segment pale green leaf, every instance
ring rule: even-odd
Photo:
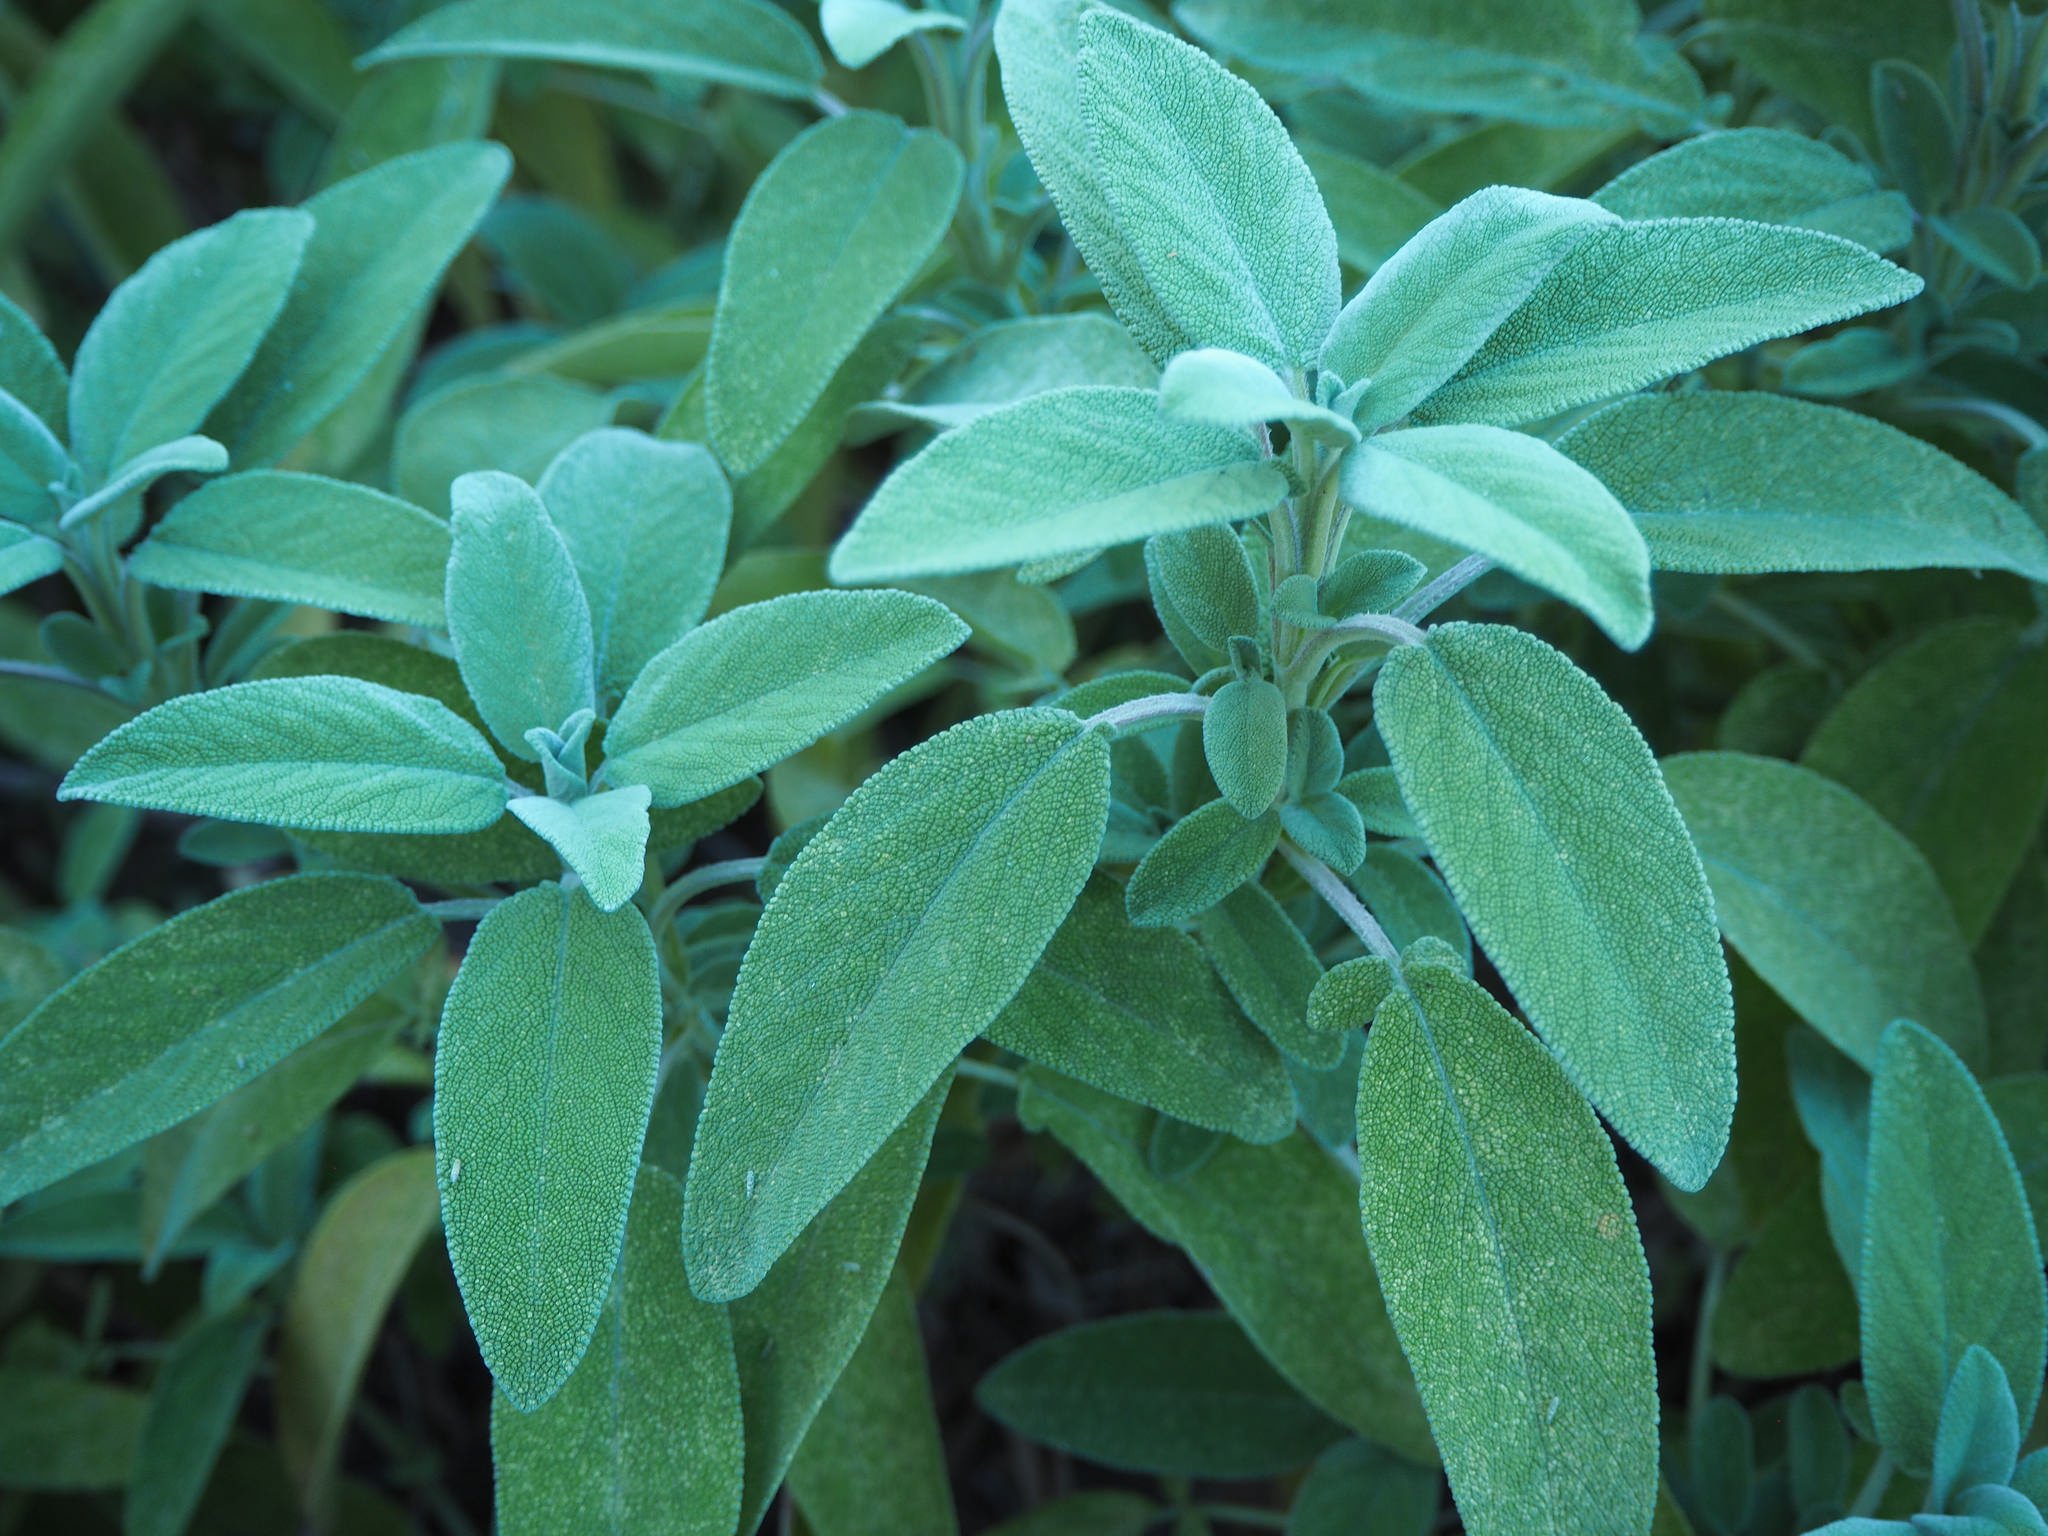
[[[1269,366],[1241,353],[1214,347],[1181,352],[1168,362],[1159,383],[1161,409],[1179,419],[1218,427],[1249,428],[1280,421],[1309,437],[1341,446],[1358,442],[1359,432],[1349,419],[1301,397]]]
[[[257,470],[216,480],[180,500],[129,558],[129,573],[156,586],[326,607],[339,612],[440,629],[450,536],[445,525],[412,505],[362,485],[318,476]]]
[[[1476,984],[1441,966],[1411,966],[1368,1032],[1358,1103],[1361,1213],[1386,1303],[1411,1363],[1466,1527],[1475,1536],[1635,1536],[1647,1528],[1657,1491],[1656,1374],[1651,1349],[1649,1276],[1626,1189],[1600,1124],[1553,1059]]]
[[[54,437],[61,438],[66,434],[69,381],[63,362],[33,320],[9,298],[0,294],[0,387],[27,407]]]
[[[54,520],[62,509],[59,492],[75,489],[76,470],[64,446],[42,419],[22,400],[0,388],[0,516],[19,524],[38,524]]]
[[[463,473],[497,469],[536,485],[555,458],[581,437],[610,425],[614,409],[604,393],[554,374],[491,374],[463,379],[425,395],[399,417],[392,447],[392,485],[399,495],[439,517],[450,515],[452,485]]]
[[[1116,1095],[1186,1122],[1261,1143],[1280,1139],[1294,1126],[1293,1100],[1278,1055],[1246,1022],[1206,965],[1194,942],[1176,931],[1134,928],[1124,911],[1121,890],[1100,875],[1089,883],[1022,987],[985,1031],[996,1044]]]
[[[1945,1391],[1934,1447],[1928,1502],[1932,1508],[1949,1508],[1957,1496],[1978,1485],[2005,1486],[2013,1477],[2022,1436],[2016,1402],[2000,1362],[1980,1344],[1973,1343],[1964,1350]]]
[[[1709,392],[1641,397],[1616,404],[1566,434],[1558,448],[1596,475],[1635,517],[1657,569],[1719,574],[1944,567],[2012,570],[2036,580],[2048,580],[2048,536],[2008,497],[1980,474],[1928,444],[1867,415],[1764,392]]]
[[[1315,183],[1285,130],[1255,90],[1196,48],[1131,16],[1105,8],[1084,13],[1079,20],[1079,104],[1088,144],[1120,236],[1170,323],[1198,345],[1230,348],[1281,369],[1300,369],[1312,363],[1338,311],[1340,279],[1335,236]]]
[[[951,224],[965,172],[958,152],[946,138],[877,113],[853,112],[824,120],[793,141],[755,182],[731,232],[706,370],[706,410],[711,439],[722,463],[736,476],[757,469],[797,427],[865,334],[918,273]]]
[[[509,801],[508,809],[559,853],[565,865],[581,880],[591,900],[601,912],[614,912],[635,896],[646,876],[650,792],[644,786],[636,785],[585,796],[569,804],[543,796],[518,796]]]
[[[123,1536],[180,1536],[188,1527],[257,1366],[267,1326],[260,1314],[229,1314],[200,1323],[174,1343],[152,1386],[149,1411],[141,1429],[123,1511]]]
[[[1403,795],[1475,935],[1569,1075],[1623,1136],[1684,1190],[1698,1189],[1725,1148],[1735,1095],[1733,1022],[1728,983],[1706,877],[1650,751],[1626,715],[1570,660],[1534,637],[1503,626],[1452,624],[1389,656],[1375,690],[1375,710]]]
[[[907,387],[901,399],[874,400],[861,407],[855,419],[856,429],[915,424],[943,429],[959,426],[1002,406],[1053,389],[1091,384],[1148,389],[1158,384],[1159,371],[1124,327],[1100,312],[1088,311],[1000,320],[977,331],[954,352]]]
[[[1323,145],[1304,141],[1297,145],[1315,180],[1332,222],[1341,259],[1348,266],[1372,273],[1443,209],[1443,205],[1402,178],[1367,160],[1344,154]]]
[[[1537,438],[1489,426],[1457,425],[1384,432],[1346,456],[1341,469],[1341,489],[1347,503],[1365,515],[1423,533],[1479,555],[1585,609],[1619,645],[1640,647],[1652,625],[1648,550],[1625,509],[1598,479]]]
[[[110,297],[81,344],[70,383],[71,448],[89,488],[97,487],[116,467],[151,447],[193,433],[242,373],[284,305],[315,227],[306,212],[259,208],[168,245]]]
[[[1126,906],[1133,921],[1146,927],[1174,925],[1199,915],[1257,876],[1278,844],[1281,831],[1279,813],[1270,810],[1254,819],[1246,819],[1222,799],[1207,802],[1174,824],[1140,861],[1126,889]]]
[[[435,1062],[434,1123],[437,1179],[452,1265],[485,1363],[514,1407],[529,1412],[551,1399],[583,1357],[612,1284],[654,1090],[662,1045],[661,996],[653,941],[637,907],[601,914],[584,894],[547,883],[500,902],[477,929],[444,1007]]]
[[[907,592],[801,592],[732,610],[687,634],[646,666],[615,713],[606,741],[606,778],[618,784],[647,784],[662,807],[692,801],[760,772],[842,725],[901,683],[940,660],[967,638],[967,629],[940,602]]]
[[[1763,341],[1795,334],[1902,302],[1920,292],[1921,280],[1846,239],[1810,231],[1733,219],[1653,219],[1604,224],[1560,261],[1451,380],[1417,407],[1419,420],[1517,425],[1637,389]]]
[[[642,1168],[635,1183],[619,1267],[590,1348],[565,1385],[549,1402],[531,1413],[520,1413],[502,1394],[494,1398],[491,1419],[497,1526],[504,1536],[550,1536],[569,1530],[605,1536],[732,1536],[739,1511],[743,1457],[740,1392],[727,1313],[692,1297],[674,1249],[683,1203],[678,1182],[658,1169]]]
[[[791,864],[764,913],[740,973],[704,1108],[689,1180],[684,1243],[693,1289],[708,1300],[749,1293],[807,1223],[854,1175],[969,1040],[981,1033],[1020,988],[1081,890],[1101,841],[1108,805],[1109,743],[1064,711],[1035,709],[984,716],[963,723],[895,758],[852,794]],[[858,881],[861,900],[846,899],[849,883]]]
[[[58,799],[95,801],[312,830],[453,833],[476,831],[499,819],[507,794],[502,766],[487,742],[448,707],[434,700],[349,677],[259,680],[173,699],[119,727],[80,758],[58,791]]]
[[[1240,521],[1269,509],[1286,493],[1286,479],[1246,433],[1176,421],[1161,412],[1156,395],[1146,390],[1087,386],[1048,391],[986,415],[939,438],[887,478],[832,553],[832,579],[849,583],[989,569],[1096,550],[1204,524]]]
[[[895,0],[822,0],[820,11],[821,30],[836,59],[847,68],[862,69],[907,36],[924,31],[963,31],[965,24],[960,18],[943,10],[914,9]]]
[[[62,569],[65,558],[63,547],[52,540],[14,524],[0,524],[0,594],[11,592]]]
[[[194,434],[146,448],[111,471],[100,488],[72,503],[59,518],[59,526],[70,530],[110,508],[126,508],[114,537],[118,543],[131,535],[140,513],[140,493],[163,476],[176,473],[215,474],[227,468],[229,454],[221,444],[206,436]]]
[[[1146,569],[1154,605],[1177,648],[1194,649],[1217,666],[1226,658],[1232,637],[1259,635],[1261,622],[1258,585],[1241,538],[1226,525],[1207,525],[1149,539],[1145,548]]]
[[[1308,1029],[1309,997],[1325,973],[1313,950],[1279,903],[1256,882],[1241,886],[1200,916],[1199,933],[1204,951],[1247,1016],[1285,1055],[1309,1067],[1324,1068],[1335,1066],[1344,1049],[1343,1040]]]
[[[2042,254],[2039,241],[2027,224],[2008,208],[1984,206],[1928,221],[1946,244],[1980,272],[2011,288],[2024,291],[2032,287],[2041,274]]]
[[[1981,1058],[1985,1041],[1984,1007],[1966,944],[1933,872],[1911,844],[1852,792],[1806,769],[1778,761],[1732,753],[1699,753],[1667,759],[1666,776],[1706,866],[1718,919],[1729,942],[1771,987],[1841,1050],[1869,1069],[1886,1025],[1901,1016],[1922,1022],[1968,1059]]]

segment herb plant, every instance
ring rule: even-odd
[[[1371,0],[963,0],[463,1],[384,12],[325,0],[101,0],[58,39],[1,34],[0,247],[0,717],[22,836],[0,963],[0,1521],[180,1530],[611,1532],[1136,1536],[1147,1529],[1585,1536],[2048,1532],[2042,1207],[2048,1144],[2048,401],[2041,384],[2048,23],[2015,8],[1773,0],[1469,6]],[[261,132],[270,199],[194,232],[127,96],[208,142]],[[106,291],[81,304],[65,251]]]

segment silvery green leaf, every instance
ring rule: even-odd
[[[69,380],[62,360],[33,320],[10,299],[0,294],[0,387],[27,407],[54,437],[61,438],[66,435]]]
[[[1349,419],[1300,397],[1272,368],[1256,359],[1228,349],[1210,347],[1179,353],[1167,363],[1159,384],[1161,410],[1180,419],[1219,427],[1248,428],[1280,421],[1310,437],[1340,445],[1357,443],[1360,433]]]
[[[194,434],[149,447],[110,471],[105,483],[64,510],[58,526],[71,529],[126,501],[136,517],[140,514],[140,493],[161,477],[175,473],[215,474],[227,468],[229,454],[221,444],[206,436]],[[116,535],[117,540],[128,538],[134,525],[132,516]]]
[[[65,558],[63,547],[50,539],[15,524],[0,523],[0,593],[11,592],[62,569]]]
[[[1246,1016],[1291,1059],[1314,1068],[1332,1068],[1344,1051],[1342,1039],[1311,1030],[1308,1019],[1309,999],[1325,973],[1312,948],[1280,904],[1255,881],[1239,887],[1200,916],[1198,930],[1203,949]]]
[[[74,489],[78,474],[64,446],[47,425],[24,401],[0,388],[0,516],[14,523],[33,525],[54,520],[62,508],[57,493]]]
[[[849,69],[862,69],[906,37],[921,31],[962,31],[966,25],[961,18],[943,10],[916,8],[890,0],[820,0],[820,27],[836,59]]]
[[[1177,821],[1140,861],[1126,889],[1127,908],[1133,921],[1146,927],[1176,924],[1200,915],[1246,882],[1256,878],[1280,840],[1280,814],[1270,809],[1256,818],[1245,818],[1225,800],[1215,798]]]
[[[452,483],[468,471],[499,470],[536,485],[555,458],[579,438],[611,424],[613,405],[602,392],[554,374],[512,374],[493,372],[437,388],[407,407],[398,420],[392,447],[392,487],[397,494],[439,517],[450,515]]]
[[[1124,327],[1100,312],[1083,312],[1030,316],[995,322],[974,333],[954,352],[908,386],[901,398],[867,402],[855,416],[857,431],[909,423],[948,430],[1029,396],[1064,387],[1098,385],[1151,389],[1158,384],[1159,371]]]
[[[566,865],[580,878],[592,901],[601,912],[614,912],[636,895],[646,875],[649,792],[644,786],[635,785],[588,795],[568,803],[541,796],[516,796],[507,808],[558,852]]]
[[[1298,141],[1298,147],[1316,182],[1331,219],[1341,259],[1349,267],[1372,273],[1443,209],[1442,204],[1408,182],[1372,162],[1313,142]]]

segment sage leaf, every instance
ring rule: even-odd
[[[61,439],[67,434],[69,379],[65,368],[54,347],[28,315],[10,299],[0,295],[0,387],[30,410],[54,438]]]
[[[2011,570],[2035,580],[2048,579],[2048,536],[2008,497],[1973,470],[1930,445],[1868,416],[1826,405],[1759,392],[1701,392],[1627,399],[1601,412],[1560,438],[1558,449],[1596,475],[1634,516],[1657,569],[1727,575],[1787,571],[1953,568]],[[1802,466],[1797,476],[1783,472],[1792,461]]]
[[[1033,708],[974,718],[899,755],[854,792],[790,865],[763,915],[740,971],[699,1126],[687,1189],[684,1252],[694,1291],[709,1301],[749,1293],[815,1214],[848,1182],[969,1040],[980,1034],[1018,991],[1082,889],[1100,844],[1109,806],[1108,741],[1064,711]],[[847,882],[859,881],[863,900],[846,901]],[[927,1000],[942,993],[948,1004],[935,1014]]]
[[[199,1324],[175,1343],[152,1387],[149,1408],[136,1444],[134,1468],[124,1502],[123,1536],[180,1536],[186,1531],[256,1369],[267,1327],[261,1315],[227,1314]]]
[[[723,568],[732,517],[732,494],[713,457],[699,445],[664,442],[637,432],[606,427],[577,438],[550,463],[536,488],[548,515],[568,547],[591,611],[597,687],[608,696],[623,693],[651,660],[702,620]]]
[[[1207,525],[1153,538],[1145,545],[1145,563],[1153,603],[1169,635],[1181,651],[1197,650],[1211,666],[1223,663],[1233,637],[1258,635],[1261,624],[1258,586],[1241,538],[1225,525]]]
[[[1334,1067],[1344,1051],[1343,1039],[1310,1030],[1308,1023],[1309,999],[1325,972],[1312,948],[1278,902],[1257,883],[1247,883],[1201,914],[1198,931],[1203,949],[1246,1016],[1288,1057],[1309,1067]]]
[[[139,1437],[147,1415],[148,1398],[133,1389],[42,1370],[0,1368],[0,1465],[0,1484],[11,1490],[89,1491],[123,1489],[132,1477]]]
[[[732,229],[706,367],[706,410],[712,444],[726,468],[737,477],[760,467],[797,427],[868,330],[913,279],[946,233],[959,199],[964,170],[959,152],[941,135],[875,112],[852,112],[826,119],[792,141],[756,181]]]
[[[1144,927],[1170,926],[1198,916],[1258,875],[1280,840],[1280,815],[1271,809],[1256,818],[1246,818],[1221,798],[1204,804],[1176,822],[1141,859],[1126,889],[1126,906],[1133,922]]]
[[[1313,178],[1280,122],[1252,86],[1229,73],[1201,50],[1124,13],[1103,7],[1079,18],[1079,105],[1089,145],[1119,233],[1163,311],[1177,329],[1198,345],[1229,348],[1281,369],[1300,369],[1312,363],[1338,311],[1340,278],[1335,235]]]
[[[1295,1493],[1287,1518],[1287,1536],[1341,1536],[1360,1528],[1382,1536],[1425,1536],[1436,1528],[1441,1500],[1438,1475],[1365,1440],[1349,1440],[1334,1446],[1320,1456]]]
[[[1357,443],[1360,433],[1348,418],[1300,397],[1275,370],[1254,358],[1223,348],[1201,348],[1176,355],[1167,365],[1159,381],[1161,408],[1179,419],[1222,427],[1247,428],[1280,421],[1312,438],[1341,445]]]
[[[743,1455],[739,1382],[727,1313],[692,1297],[674,1251],[683,1200],[677,1180],[654,1168],[641,1168],[634,1185],[617,1275],[604,1303],[592,1345],[560,1391],[535,1412],[521,1413],[502,1394],[493,1400],[491,1423],[498,1529],[506,1536],[542,1536],[568,1529],[629,1536],[732,1536],[739,1512]]]
[[[61,511],[57,488],[71,488],[78,475],[63,444],[27,404],[0,388],[0,516],[16,524],[34,525],[53,521]]]
[[[1926,1029],[1903,1019],[1887,1028],[1877,1048],[1871,1109],[1869,1186],[1865,1207],[1861,1281],[1863,1366],[1872,1414],[1885,1447],[1907,1471],[1923,1476],[1934,1463],[1938,1414],[1952,1374],[1971,1345],[1982,1345],[2004,1369],[2023,1425],[2031,1423],[2041,1389],[2048,1310],[2040,1249],[2017,1168],[1981,1090],[1956,1054]]]
[[[1337,1425],[1284,1381],[1228,1315],[1212,1312],[1153,1311],[1082,1324],[1043,1338],[1010,1355],[980,1381],[975,1394],[981,1409],[1020,1434],[1098,1463],[1134,1472],[1225,1478],[1273,1476],[1304,1464],[1342,1436]]]
[[[392,447],[392,482],[395,492],[440,518],[450,516],[453,483],[464,474],[488,467],[537,485],[552,461],[578,439],[610,424],[614,410],[606,397],[585,385],[550,374],[491,374],[439,388],[407,408],[398,421]]]
[[[1666,776],[1707,869],[1718,919],[1730,944],[1785,1001],[1840,1049],[1867,1068],[1875,1066],[1880,1036],[1894,1018],[1914,1018],[1941,1037],[1966,1060],[1982,1058],[1986,1033],[1982,999],[1967,946],[1933,872],[1911,844],[1850,790],[1796,765],[1734,753],[1699,753],[1667,759]]]
[[[62,569],[65,557],[63,547],[55,541],[13,524],[0,524],[0,594],[11,592]]]
[[[1097,550],[1198,526],[1241,521],[1269,509],[1286,493],[1286,478],[1245,433],[1174,420],[1162,413],[1152,391],[1085,385],[1043,393],[992,412],[939,438],[888,476],[833,551],[829,568],[833,581],[855,583],[991,569]]]
[[[439,929],[402,887],[380,877],[310,874],[281,878],[226,895],[153,928],[71,979],[0,1039],[0,1204],[8,1203],[181,1121],[238,1088],[301,1046],[426,952]]]
[[[2012,1479],[2022,1438],[2016,1403],[2002,1366],[1980,1343],[1966,1347],[1947,1385],[1934,1443],[1928,1503],[1935,1508],[1948,1508],[1956,1495],[1982,1484],[2003,1486]]]
[[[315,605],[339,612],[438,629],[445,624],[443,600],[450,541],[447,525],[416,507],[363,485],[306,474],[255,470],[214,481],[180,500],[129,558],[130,574],[159,587]]]
[[[1477,985],[1445,967],[1409,966],[1368,1032],[1357,1103],[1361,1214],[1388,1310],[1411,1363],[1465,1524],[1477,1536],[1511,1533],[1633,1533],[1647,1529],[1657,1489],[1656,1378],[1651,1350],[1649,1276],[1626,1190],[1603,1130],[1554,1059]]]
[[[690,0],[678,5],[655,0],[618,0],[594,14],[560,0],[460,0],[436,9],[395,34],[359,61],[367,65],[430,57],[536,59],[601,68],[633,70],[671,79],[718,81],[781,97],[807,98],[820,82],[823,63],[802,24],[768,0]]]
[[[478,927],[445,1004],[435,1059],[434,1127],[437,1180],[452,1266],[481,1352],[498,1386],[515,1408],[529,1413],[553,1397],[582,1359],[612,1285],[662,1049],[661,995],[653,940],[637,908],[601,914],[584,893],[545,883],[500,902]]]
[[[1729,1274],[1712,1322],[1711,1346],[1716,1365],[1734,1374],[1755,1379],[1779,1379],[1835,1369],[1855,1360],[1858,1350],[1856,1294],[1832,1243],[1819,1182],[1808,1178],[1770,1210]]]
[[[311,830],[440,833],[478,831],[501,816],[507,794],[502,766],[489,745],[465,720],[435,700],[350,677],[259,680],[172,699],[116,729],[81,757],[59,789],[58,799],[94,801]]]
[[[1356,1197],[1351,1180],[1323,1150],[1299,1133],[1265,1147],[1225,1138],[1198,1168],[1169,1180],[1152,1171],[1147,1155],[1147,1114],[1140,1108],[1038,1068],[1026,1071],[1018,1112],[1032,1130],[1049,1130],[1085,1163],[1130,1214],[1156,1236],[1183,1249],[1259,1350],[1304,1395],[1338,1420],[1426,1465],[1437,1459],[1419,1399],[1385,1310],[1370,1259],[1357,1231]],[[1270,1257],[1276,1243],[1295,1255],[1295,1262],[1275,1266]]]
[[[1473,931],[1570,1077],[1632,1145],[1684,1190],[1701,1187],[1725,1148],[1735,1097],[1733,1019],[1728,978],[1701,863],[1647,746],[1620,708],[1564,656],[1534,637],[1502,626],[1449,624],[1389,656],[1374,691],[1376,715],[1403,795]]]
[[[131,535],[141,510],[139,494],[163,476],[175,473],[216,474],[228,466],[228,454],[221,444],[196,433],[148,448],[116,467],[99,489],[73,503],[58,520],[60,528],[76,528],[111,508],[123,508],[126,514],[117,520],[117,543]]]
[[[1537,438],[1488,426],[1439,426],[1384,433],[1345,456],[1340,474],[1342,493],[1349,504],[1367,516],[1406,527],[1478,554],[1583,608],[1618,644],[1635,649],[1648,637],[1653,618],[1649,584],[1650,556],[1628,513],[1598,479]]]
[[[1205,757],[1223,798],[1243,816],[1254,819],[1269,808],[1285,786],[1288,760],[1287,703],[1279,687],[1262,677],[1232,679],[1214,694],[1201,720]]]
[[[193,433],[241,374],[284,305],[314,229],[314,219],[296,210],[263,209],[242,213],[165,247],[114,292],[81,342],[70,382],[70,447],[89,488],[98,487],[117,467],[150,448]]]
[[[526,738],[530,730],[563,731],[572,716],[595,707],[591,611],[570,551],[532,487],[510,475],[488,470],[464,475],[454,483],[451,550],[446,573],[445,604],[454,652],[469,694],[499,743],[519,757],[537,761],[541,753]]]
[[[982,328],[936,366],[907,385],[902,398],[871,401],[862,406],[855,419],[856,428],[914,423],[946,431],[1003,406],[1052,389],[1083,385],[1104,385],[1151,389],[1157,385],[1160,372],[1124,327],[1100,312],[1084,311],[998,321]]]
[[[650,793],[644,786],[635,785],[588,795],[568,803],[541,796],[517,796],[509,802],[508,809],[555,850],[580,880],[600,912],[612,913],[632,899],[644,881],[650,825],[648,813]]]
[[[941,602],[901,591],[857,592],[799,592],[733,610],[690,632],[654,659],[641,673],[614,715],[606,741],[606,778],[614,783],[647,785],[660,807],[701,799],[780,761],[855,717],[891,690],[952,652],[967,638],[968,630]]]
[[[1358,866],[1347,873],[1347,881],[1403,954],[1421,938],[1437,938],[1449,946],[1460,970],[1469,975],[1472,970],[1472,939],[1458,905],[1442,880],[1414,853],[1383,843],[1373,843]]]
[[[1250,1027],[1206,966],[1194,942],[1176,931],[1134,928],[1124,911],[1121,890],[1103,876],[1090,881],[1020,990],[986,1029],[988,1038],[1008,1050],[1181,1121],[1257,1142],[1278,1141],[1294,1127],[1294,1102],[1278,1054]]]
[[[820,0],[820,26],[829,47],[840,63],[851,69],[862,69],[907,36],[921,31],[964,31],[964,20],[943,10],[913,9],[894,0]]]
[[[1637,389],[1766,340],[1787,336],[1902,302],[1920,292],[1921,280],[1849,241],[1815,232],[1739,219],[1649,219],[1604,224],[1563,258],[1450,380],[1416,408],[1423,423],[1466,421],[1511,427]]]

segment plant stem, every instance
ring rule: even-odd
[[[1014,1090],[1020,1086],[1021,1080],[1016,1072],[992,1063],[984,1062],[972,1057],[962,1056],[955,1065],[959,1075]]]
[[[1716,1314],[1726,1276],[1727,1260],[1725,1253],[1717,1248],[1712,1254],[1702,1287],[1690,1365],[1687,1406],[1689,1420],[1696,1420],[1705,1408],[1711,1393],[1713,1372],[1711,1339]]]
[[[1766,611],[1736,594],[1724,589],[1714,593],[1712,601],[1726,612],[1748,624],[1764,637],[1781,648],[1795,661],[1805,666],[1825,672],[1833,670],[1805,639]]]
[[[766,864],[765,858],[753,857],[704,865],[684,872],[662,892],[649,918],[649,926],[658,938],[675,919],[685,904],[696,896],[723,885],[755,882]]]
[[[1280,854],[1361,940],[1374,955],[1391,961],[1398,960],[1398,950],[1384,930],[1335,871],[1318,859],[1304,853],[1283,840],[1279,846]]]
[[[8,659],[0,659],[0,676],[64,685],[96,693],[101,691],[96,683],[78,676],[62,668],[35,663]]]
[[[1864,1482],[1858,1491],[1848,1511],[1849,1517],[1866,1517],[1874,1514],[1879,1506],[1896,1470],[1896,1466],[1889,1452],[1881,1449]]]
[[[1422,630],[1405,619],[1391,615],[1357,614],[1321,631],[1314,631],[1286,665],[1282,686],[1288,690],[1290,700],[1304,699],[1309,683],[1326,658],[1344,645],[1363,640],[1380,640],[1391,646],[1422,644],[1426,637]]]
[[[486,897],[482,898],[450,899],[424,904],[423,909],[427,914],[443,922],[480,921],[498,905],[501,898]]]
[[[1084,723],[1088,728],[1106,730],[1115,737],[1132,730],[1145,730],[1174,719],[1202,716],[1211,702],[1207,696],[1193,693],[1174,693],[1145,696],[1104,710],[1088,718]]]
[[[1394,611],[1395,616],[1413,622],[1418,621],[1492,569],[1493,561],[1477,554],[1468,556],[1447,569],[1408,597]]]

